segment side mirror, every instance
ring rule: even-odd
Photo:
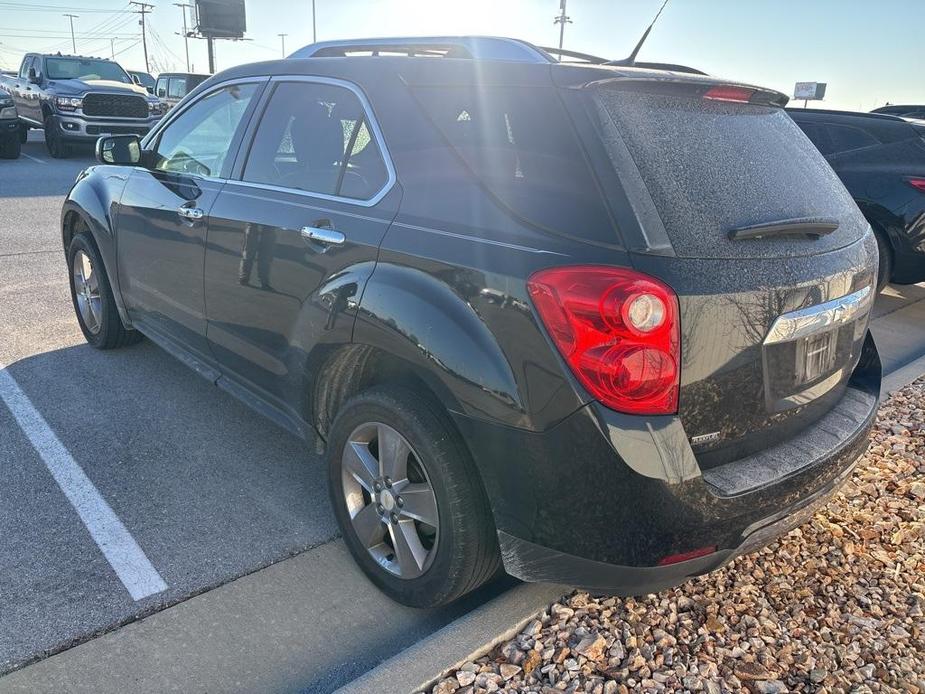
[[[142,86],[142,84],[141,80],[139,76],[133,74],[132,76],[131,74],[132,80],[135,85]]]
[[[33,84],[39,84],[40,80],[38,75],[34,67],[30,67],[28,71],[28,81]]]
[[[117,135],[113,136],[104,136],[99,138],[96,145],[96,158],[101,164],[131,166],[138,165],[141,161],[141,151],[140,140],[137,135]]]

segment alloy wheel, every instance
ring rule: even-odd
[[[358,426],[347,440],[342,455],[342,490],[353,528],[359,540],[376,562],[391,574],[403,579],[417,578],[427,571],[434,559],[439,539],[439,521],[436,497],[421,460],[406,439],[396,429],[381,423],[371,422]]]
[[[90,333],[95,334],[99,333],[102,323],[102,304],[99,279],[98,273],[94,267],[92,259],[82,250],[77,250],[72,260],[72,276],[77,307],[84,325]]]

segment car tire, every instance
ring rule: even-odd
[[[82,332],[88,343],[95,348],[102,350],[118,348],[138,342],[142,336],[137,331],[126,329],[119,315],[112,290],[99,252],[91,236],[87,233],[80,233],[73,238],[68,249],[69,282],[73,306]]]
[[[21,145],[19,139],[16,137],[9,137],[0,144],[0,158],[7,159],[15,159],[19,158],[21,151]]]
[[[427,396],[402,386],[376,387],[351,399],[341,408],[329,433],[327,450],[330,495],[346,544],[362,570],[387,596],[404,605],[421,608],[447,605],[488,581],[498,573],[500,558],[495,529],[486,495],[467,448],[442,408]],[[383,440],[389,453],[379,451],[379,442]]]
[[[874,235],[876,239],[879,255],[879,264],[877,280],[877,292],[882,291],[891,280],[893,262],[891,249],[880,231],[875,231]]]
[[[20,144],[27,144],[28,138],[29,128],[24,126],[20,126],[18,136]]]
[[[47,151],[52,158],[59,159],[66,159],[70,154],[70,146],[66,143],[61,135],[54,117],[49,115],[44,119],[44,136]]]

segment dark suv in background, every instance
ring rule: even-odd
[[[925,124],[919,125],[894,116],[812,109],[789,109],[789,113],[825,157],[843,182],[874,229],[880,250],[880,267],[877,286],[881,288],[888,282],[909,284],[925,281]]]
[[[523,580],[560,582],[628,594],[651,592],[714,569],[803,522],[846,478],[865,445],[878,405],[881,367],[868,327],[877,267],[877,247],[869,226],[828,164],[782,109],[787,97],[773,91],[696,75],[627,67],[565,65],[532,45],[508,39],[441,38],[313,45],[287,60],[235,67],[200,85],[146,137],[101,138],[97,166],[82,174],[63,205],[62,230],[74,305],[85,339],[102,350],[147,337],[297,436],[324,441],[333,507],[349,549],[369,577],[394,599],[416,606],[443,605],[490,579],[500,567]]]
[[[925,105],[888,105],[871,110],[871,113],[876,113],[899,116],[907,118],[921,119],[925,119]]]

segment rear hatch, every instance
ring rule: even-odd
[[[873,299],[872,283],[876,272],[876,247],[867,224],[847,191],[817,150],[781,108],[786,98],[776,93],[692,76],[622,71],[615,77],[595,81],[584,88],[590,113],[633,216],[617,221],[636,268],[666,281],[678,294],[681,313],[681,388],[678,412],[703,467],[719,464],[760,449],[802,429],[829,411],[841,396],[859,357]]]

